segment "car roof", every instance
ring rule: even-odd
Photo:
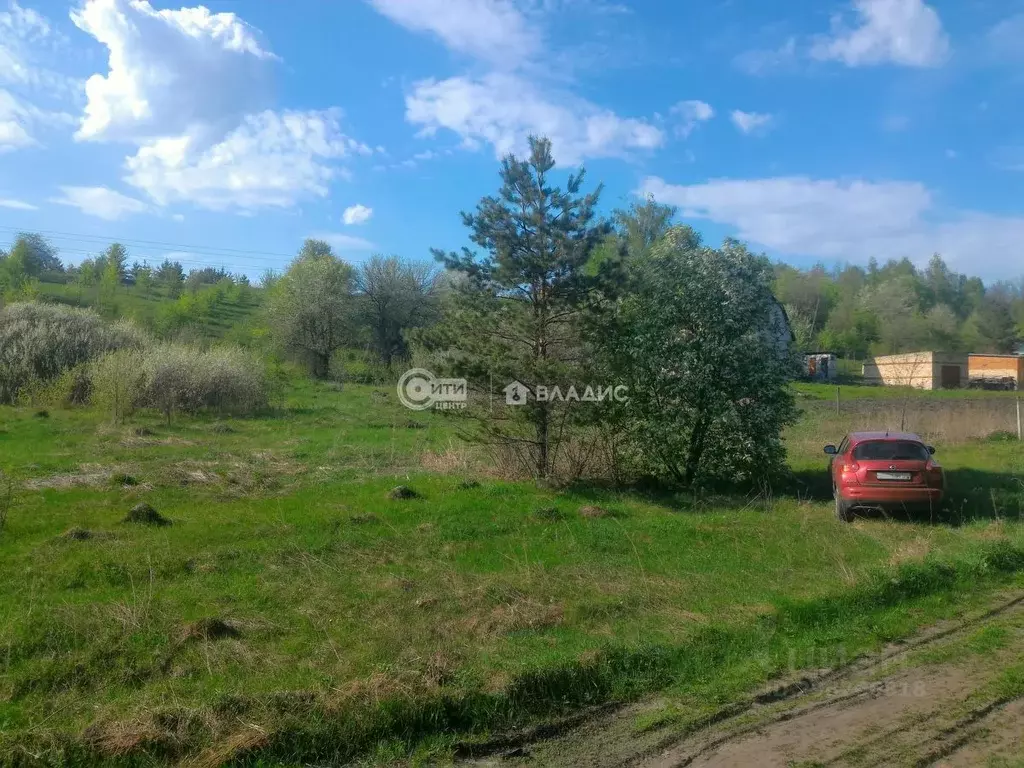
[[[880,431],[874,432],[858,432],[852,433],[848,436],[851,444],[857,444],[866,441],[872,440],[909,441],[923,443],[923,441],[917,434],[905,432]]]

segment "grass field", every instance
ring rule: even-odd
[[[959,435],[937,445],[952,486],[951,504],[936,520],[865,519],[843,526],[832,517],[822,447],[859,421],[877,419],[874,402],[850,397],[841,411],[803,385],[805,416],[788,434],[794,482],[770,496],[644,493],[582,485],[558,491],[505,480],[455,438],[455,417],[403,410],[392,390],[293,382],[274,413],[251,420],[180,419],[170,426],[144,413],[116,428],[93,412],[0,408],[0,462],[15,490],[0,549],[0,764],[96,763],[155,764],[189,757],[204,765],[444,759],[502,729],[660,690],[696,722],[793,666],[821,666],[874,648],[927,622],[967,610],[999,585],[1024,584],[1024,451],[1018,442]],[[911,421],[941,409],[1011,402],[986,396],[949,402],[917,394]],[[170,525],[140,525],[121,521],[140,501],[151,505]],[[396,484],[410,487],[417,498],[390,499]]]

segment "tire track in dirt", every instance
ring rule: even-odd
[[[788,765],[801,759],[820,765],[841,765],[851,763],[933,766],[979,738],[986,720],[1022,698],[1018,695],[1004,696],[972,710],[948,726],[944,724],[943,711],[963,703],[965,691],[972,691],[975,681],[969,671],[948,664],[935,669],[910,669],[885,678],[880,682],[871,680],[872,674],[927,646],[950,640],[992,620],[1018,612],[1024,604],[1024,595],[1019,595],[971,619],[934,631],[882,654],[818,676],[799,691],[790,692],[763,707],[766,715],[753,722],[730,728],[728,719],[709,731],[673,740],[671,736],[624,764],[646,768],[746,765]],[[822,690],[822,682],[837,683],[861,680],[861,684],[801,707],[797,702]],[[904,725],[884,730],[885,723],[910,720]],[[910,688],[919,689],[921,694],[906,695]],[[795,704],[793,708],[775,711]]]
[[[517,748],[507,753],[508,740],[494,740],[494,751],[478,743],[472,751],[479,764],[548,765],[628,766],[632,768],[666,768],[670,766],[787,765],[796,762],[790,754],[773,761],[769,748],[808,753],[801,758],[815,765],[884,764],[855,758],[862,753],[889,753],[893,763],[903,765],[941,765],[985,735],[988,722],[1019,703],[1018,697],[1005,697],[967,711],[955,722],[935,716],[933,702],[941,700],[944,706],[964,706],[963,694],[975,681],[969,671],[950,664],[896,670],[910,655],[958,642],[972,631],[998,621],[1014,621],[1024,610],[1024,592],[1016,592],[985,611],[954,622],[943,622],[907,641],[895,643],[878,654],[861,657],[841,667],[787,681],[724,708],[682,731],[678,725],[667,725],[640,732],[631,727],[637,716],[651,709],[650,703],[607,710],[585,723],[570,722],[529,743],[517,739]],[[995,728],[997,733],[1011,729],[1004,741],[1014,744],[1013,721]],[[792,735],[816,733],[808,745]],[[865,730],[845,744],[842,737],[859,729]],[[1017,642],[1024,647],[1024,632]],[[916,690],[926,695],[905,695]]]

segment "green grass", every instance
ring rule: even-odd
[[[1024,393],[1019,392],[970,389],[947,389],[925,390],[909,387],[877,386],[861,384],[830,384],[798,382],[793,385],[799,397],[803,399],[835,402],[838,387],[841,400],[902,400],[909,399],[915,401],[975,400],[1024,397]]]
[[[498,479],[455,438],[456,417],[403,410],[391,388],[319,385],[294,380],[274,414],[250,420],[183,419],[166,427],[156,415],[138,414],[129,425],[114,427],[90,411],[0,409],[0,465],[19,487],[0,549],[0,762],[20,760],[24,748],[54,761],[89,762],[116,755],[126,762],[156,763],[219,745],[238,761],[331,762],[365,754],[385,762],[400,755],[449,755],[458,738],[478,739],[495,730],[599,703],[669,690],[694,722],[786,670],[847,658],[982,602],[992,587],[1020,583],[1024,564],[1024,485],[1019,494],[1011,482],[1024,471],[1016,444],[967,442],[943,451],[946,467],[977,482],[1006,481],[991,508],[973,504],[945,524],[869,519],[841,526],[816,485],[769,499],[695,499],[689,494],[647,495],[582,486],[560,491]],[[790,434],[799,479],[824,477],[825,456],[807,449],[820,424],[809,418]],[[173,522],[166,528],[121,523],[131,506],[145,501]],[[226,622],[238,635],[204,639],[196,622],[216,618]],[[412,487],[422,498],[391,501],[387,492],[398,483]],[[596,503],[616,514],[583,519],[576,510]],[[83,540],[61,537],[71,527],[99,534]]]
[[[147,296],[134,286],[120,286],[115,294],[113,307],[102,306],[98,286],[82,287],[74,283],[39,283],[41,299],[77,306],[93,308],[109,319],[128,317],[146,328],[155,329],[162,310],[175,302],[159,288],[153,287]],[[241,333],[257,317],[262,301],[262,290],[254,287],[249,289],[247,301],[240,303],[221,302],[216,304],[207,316],[193,317],[191,325],[194,334],[203,337],[217,339]]]

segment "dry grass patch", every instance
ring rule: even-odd
[[[261,749],[269,743],[269,734],[263,729],[249,723],[245,729],[229,736],[195,758],[184,763],[187,768],[215,768],[232,763],[242,758],[248,753]]]
[[[153,722],[136,721],[108,722],[95,723],[86,728],[82,735],[82,740],[103,757],[110,759],[128,756],[144,750],[165,753],[174,751],[174,742],[165,731],[159,728]]]
[[[845,434],[856,431],[877,430],[909,431],[921,435],[924,439],[943,445],[957,444],[988,437],[998,433],[1016,433],[1016,405],[1012,398],[946,399],[925,399],[915,395],[906,402],[887,400],[854,400],[842,403],[840,412],[836,413],[834,404],[817,402],[805,404],[805,420],[813,421],[818,428],[811,430],[801,425],[790,430],[788,440],[803,451],[818,453],[826,442],[836,442]]]
[[[424,469],[441,474],[464,474],[468,472],[479,472],[483,470],[479,458],[475,456],[467,446],[450,442],[447,447],[439,451],[429,450],[420,455],[420,464]]]
[[[24,481],[23,486],[30,490],[82,488],[97,488],[109,485],[113,477],[120,475],[123,476],[128,474],[125,467],[111,466],[107,467],[97,464],[80,464],[78,472],[54,474],[41,478],[35,478]]]
[[[911,540],[898,543],[890,556],[888,562],[890,566],[896,567],[906,562],[923,560],[931,552],[932,546],[931,542],[921,536]]]
[[[521,598],[495,606],[486,613],[468,616],[458,623],[463,632],[480,639],[507,635],[515,632],[543,630],[561,625],[564,620],[564,607],[561,603],[547,604],[528,598]]]

